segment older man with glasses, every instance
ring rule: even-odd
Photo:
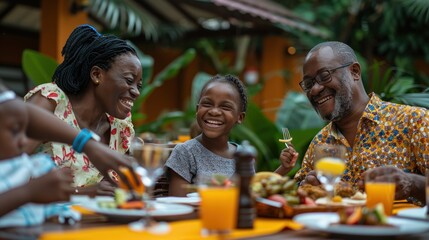
[[[323,119],[330,122],[313,139],[304,157],[301,169],[297,173],[295,178],[298,182],[316,185],[320,184],[313,169],[314,157],[314,146],[321,143],[327,143],[344,145],[347,149],[346,169],[342,177],[342,181],[350,183],[356,189],[361,187],[363,173],[369,171],[381,178],[385,177],[386,170],[393,168],[396,187],[396,199],[408,199],[416,203],[425,202],[425,171],[429,166],[429,112],[423,108],[397,104],[383,101],[373,93],[366,94],[361,77],[361,67],[353,50],[346,44],[339,42],[323,42],[311,49],[305,59],[303,67],[303,80],[299,83],[314,108]]]

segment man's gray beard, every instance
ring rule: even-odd
[[[340,82],[342,89],[341,87],[342,90],[338,92],[335,93],[335,99],[334,97],[335,104],[334,109],[331,113],[326,115],[327,116],[322,116],[315,106],[313,105],[316,111],[323,120],[328,121],[336,121],[340,120],[345,116],[346,116],[351,108],[352,104],[352,92],[351,85],[347,84],[342,81]]]

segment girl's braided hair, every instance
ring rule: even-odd
[[[229,84],[235,88],[239,94],[240,96],[240,100],[241,110],[242,112],[246,112],[247,108],[247,94],[246,89],[243,84],[236,76],[231,75],[227,74],[229,75],[216,75],[209,80],[203,87],[200,93],[204,92],[205,89],[210,83],[215,82],[224,82]]]

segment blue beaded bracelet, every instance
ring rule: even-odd
[[[82,129],[81,131],[74,140],[72,146],[72,147],[76,152],[80,153],[82,152],[85,145],[91,138],[97,141],[100,141],[100,137],[96,134],[93,132],[85,128],[86,129]]]

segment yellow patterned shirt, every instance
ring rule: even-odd
[[[295,176],[295,179],[299,182],[303,180],[309,171],[313,169],[314,148],[315,144],[324,143],[340,144],[346,146],[347,150],[346,169],[342,177],[342,181],[346,181],[356,187],[356,183],[361,179],[361,174],[368,169],[374,168],[380,166],[393,165],[403,170],[408,173],[413,173],[424,175],[426,167],[429,167],[429,110],[422,108],[397,104],[383,101],[372,92],[370,100],[358,124],[357,131],[353,147],[352,148],[345,138],[332,122],[323,128],[313,139],[304,157],[302,166]]]

